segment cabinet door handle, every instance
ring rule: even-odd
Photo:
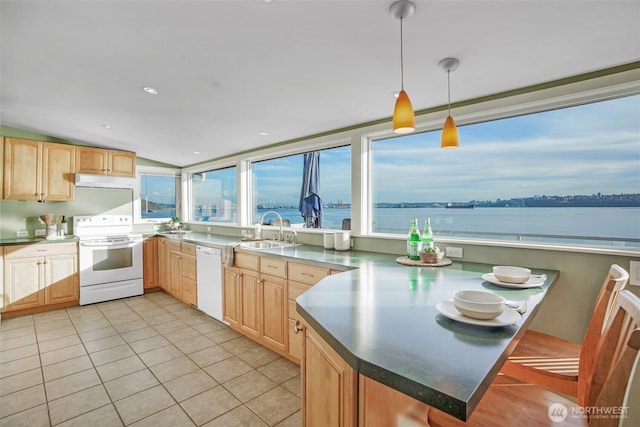
[[[302,275],[304,276],[313,277],[311,278],[315,277],[313,274],[303,272]]]
[[[300,332],[304,330],[304,329],[301,325],[300,321],[298,320],[296,320],[296,321],[293,328],[295,334],[297,334]]]

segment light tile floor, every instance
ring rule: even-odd
[[[300,400],[300,371],[298,366],[239,334],[212,318],[162,292],[142,296],[2,320],[0,324],[0,426],[89,426],[93,427],[130,426],[274,426],[285,427],[301,425]]]

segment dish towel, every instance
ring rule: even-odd
[[[234,251],[235,247],[239,246],[239,243],[235,242],[233,243],[229,243],[225,245],[224,250],[224,257],[223,261],[226,266],[230,267],[234,266]]]

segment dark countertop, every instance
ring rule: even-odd
[[[466,421],[526,329],[549,287],[557,279],[558,271],[534,270],[548,275],[542,287],[521,290],[502,288],[483,281],[481,275],[492,270],[490,265],[466,263],[455,263],[449,267],[410,267],[373,264],[362,265],[359,269],[328,277],[297,298],[297,310],[306,322],[315,330],[358,372]],[[435,307],[438,302],[451,298],[456,291],[464,289],[489,290],[504,296],[507,300],[526,301],[528,309],[515,325],[490,328],[460,323],[449,319],[440,314]]]

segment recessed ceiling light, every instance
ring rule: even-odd
[[[198,151],[194,151],[193,153],[194,155],[198,155],[201,153]]]
[[[111,125],[107,124],[103,124],[102,127],[106,129],[111,129],[112,127]]]
[[[144,91],[149,94],[156,95],[159,93],[158,90],[152,87],[147,86],[143,88]]]
[[[265,131],[260,131],[257,133],[261,136],[269,136],[269,133]]]

